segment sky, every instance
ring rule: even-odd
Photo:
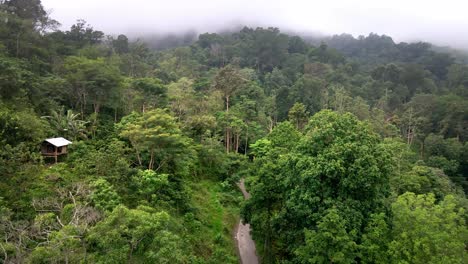
[[[287,31],[328,34],[327,35],[347,33],[357,36],[372,33],[390,35],[396,42],[426,41],[439,45],[468,49],[468,0],[362,0],[358,1],[346,0],[228,0],[86,0],[75,1],[65,0],[42,0],[45,9],[51,12],[51,16],[62,24],[63,29],[67,29],[78,19],[84,19],[96,29],[103,31],[107,34],[126,34],[131,36],[192,31],[202,33],[215,31],[240,25],[274,27]]]

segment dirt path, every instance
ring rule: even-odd
[[[258,257],[257,258],[255,244],[251,237],[250,232],[250,225],[248,224],[243,225],[241,220],[238,225],[237,230],[235,237],[237,242],[238,250],[240,256],[241,264],[259,264]],[[249,199],[250,195],[245,188],[244,179],[242,179],[238,185],[243,194],[245,199]]]

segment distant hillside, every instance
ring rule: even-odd
[[[468,64],[468,46],[466,50],[452,48],[447,46],[439,46],[433,45],[432,48],[435,52],[446,53],[447,53],[453,56],[456,60],[456,62],[466,64]]]
[[[370,70],[376,65],[394,62],[424,64],[430,63],[435,64],[441,63],[445,65],[453,62],[465,64],[468,64],[468,51],[465,51],[448,47],[437,46],[426,42],[414,42],[410,43],[404,42],[397,43],[389,36],[372,33],[367,36],[360,36],[356,38],[349,34],[344,33],[339,35],[328,36],[315,33],[305,33],[289,31],[285,33],[291,36],[297,35],[301,37],[305,42],[313,46],[320,46],[323,42],[329,47],[335,49],[350,59],[362,64],[363,68]],[[153,50],[163,50],[192,45],[199,39],[199,32],[192,30],[183,33],[149,34],[137,38],[146,43]],[[240,26],[233,29],[227,29],[214,33],[224,37],[232,35],[241,30]],[[439,54],[433,62],[426,61],[428,57],[434,58],[433,53]]]

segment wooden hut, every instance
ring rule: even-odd
[[[44,157],[51,157],[55,158],[55,159],[56,164],[58,160],[58,156],[67,154],[67,146],[73,143],[62,137],[57,137],[59,138],[51,138],[44,140],[44,141],[41,146],[41,152]]]

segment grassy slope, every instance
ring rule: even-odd
[[[233,238],[233,232],[239,220],[239,206],[242,199],[240,192],[231,186],[224,186],[220,183],[212,180],[203,180],[190,183],[192,208],[194,208],[194,221],[189,221],[188,228],[192,228],[192,235],[190,239],[193,243],[195,254],[208,263],[238,263],[235,242]]]

